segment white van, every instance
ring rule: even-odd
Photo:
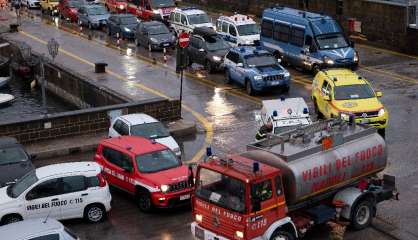
[[[250,17],[246,15],[236,14],[232,16],[221,16],[217,19],[216,28],[219,35],[223,36],[225,40],[235,46],[248,45],[258,45],[260,38],[260,28],[254,20]]]

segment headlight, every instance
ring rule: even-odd
[[[202,222],[203,218],[202,215],[198,214],[197,215],[196,213],[195,218],[197,222]]]
[[[166,193],[168,191],[169,187],[168,185],[161,185],[160,188],[163,193]]]
[[[341,113],[340,116],[341,119],[345,121],[349,121],[349,115],[345,113]]]
[[[257,75],[253,77],[255,78],[253,79],[257,80],[261,80],[264,78],[260,75]]]
[[[385,109],[383,108],[379,110],[378,115],[380,117],[384,115],[385,113]]]
[[[333,60],[327,56],[324,57],[324,62],[328,65],[334,65],[334,60]]]
[[[118,5],[117,8],[121,10],[122,10],[126,7],[123,5]]]
[[[150,40],[151,42],[156,43],[157,41],[157,39],[151,37]]]
[[[290,74],[287,70],[284,74],[285,79],[286,78],[290,77]]]
[[[244,238],[244,236],[243,232],[239,231],[236,231],[236,236],[239,238]]]
[[[158,10],[153,10],[153,14],[160,14],[160,11]]]
[[[358,62],[359,60],[358,54],[356,51],[354,54],[353,60],[354,62]]]
[[[218,56],[214,56],[212,57],[214,61],[220,61],[221,59],[222,58]]]
[[[128,32],[132,32],[131,31],[129,28],[125,27],[124,26],[124,31]]]

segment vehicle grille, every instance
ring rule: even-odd
[[[268,81],[274,81],[281,80],[283,79],[283,75],[271,75],[273,76],[269,76],[263,77],[263,80]]]
[[[369,118],[378,116],[378,111],[371,111],[369,112],[358,112],[354,113],[356,118]]]
[[[344,64],[345,63],[349,63],[353,60],[349,58],[345,58],[343,59],[336,59],[336,63]]]
[[[182,182],[173,183],[175,184],[170,184],[169,189],[170,192],[174,192],[183,190],[187,188],[188,188],[188,181],[180,181]]]
[[[215,219],[215,215],[211,214],[212,215],[204,215],[203,218],[202,225],[203,227],[215,232],[219,232],[223,235],[227,237],[232,238],[235,234],[236,228],[231,222],[226,219],[219,216],[218,216],[216,221]]]

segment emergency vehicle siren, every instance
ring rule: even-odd
[[[282,95],[281,94],[280,99],[281,101],[285,101],[285,97]]]
[[[308,108],[304,108],[303,110],[303,114],[308,114],[309,113]]]
[[[204,158],[204,162],[208,161],[206,160],[208,159],[213,155],[211,146],[209,145],[206,149],[206,157]]]

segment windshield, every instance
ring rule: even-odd
[[[168,7],[175,6],[174,1],[172,0],[152,0],[151,3],[152,6],[155,7]]]
[[[136,136],[140,136],[152,139],[162,138],[170,136],[168,130],[164,127],[162,123],[158,122],[154,122],[154,123],[141,124],[132,126],[131,129],[131,135]]]
[[[87,10],[88,14],[91,15],[102,15],[107,14],[107,12],[105,8],[104,7],[96,6],[97,7],[89,8]]]
[[[177,167],[181,165],[181,163],[176,157],[170,150],[162,150],[164,151],[159,151],[142,155],[138,155],[136,158],[137,166],[138,166],[138,170],[143,173],[151,173],[169,169]]]
[[[18,147],[12,147],[8,148],[0,149],[0,165],[3,165],[16,163],[28,160],[27,154],[24,152],[22,148]]]
[[[8,187],[10,188],[7,189],[9,197],[15,198],[19,196],[27,189],[31,186],[38,181],[35,170],[34,170],[30,172],[29,172],[14,184]]]
[[[157,25],[147,26],[147,29],[150,35],[151,35],[168,34],[169,32],[168,28],[164,25],[162,23],[161,25]]]
[[[208,15],[204,13],[201,14],[197,14],[191,15],[188,16],[189,22],[190,25],[199,24],[210,23]]]
[[[124,25],[131,25],[138,24],[138,19],[135,17],[122,17],[124,18],[120,18],[121,24]]]
[[[245,185],[242,181],[205,168],[201,168],[199,172],[199,179],[196,186],[196,196],[202,199],[220,206],[227,209],[238,212],[243,213],[245,212]]]
[[[207,50],[209,51],[213,51],[226,49],[230,48],[230,45],[221,38],[217,36],[218,37],[207,37],[205,38],[206,42]]]
[[[276,65],[277,64],[277,60],[271,55],[270,54],[267,54],[263,55],[255,55],[249,56],[245,58],[246,63],[249,67],[266,66]]]
[[[374,92],[368,84],[355,84],[357,85],[338,86],[334,87],[334,96],[335,100],[342,100],[361,99],[374,98],[375,96]]]
[[[348,47],[348,44],[345,38],[344,37],[341,33],[336,33],[334,34],[329,34],[316,36],[316,39],[319,45],[319,47],[321,50],[328,49],[332,49],[343,48]]]
[[[259,34],[259,27],[255,24],[247,24],[245,25],[238,25],[237,28],[238,32],[240,36],[245,36]]]

